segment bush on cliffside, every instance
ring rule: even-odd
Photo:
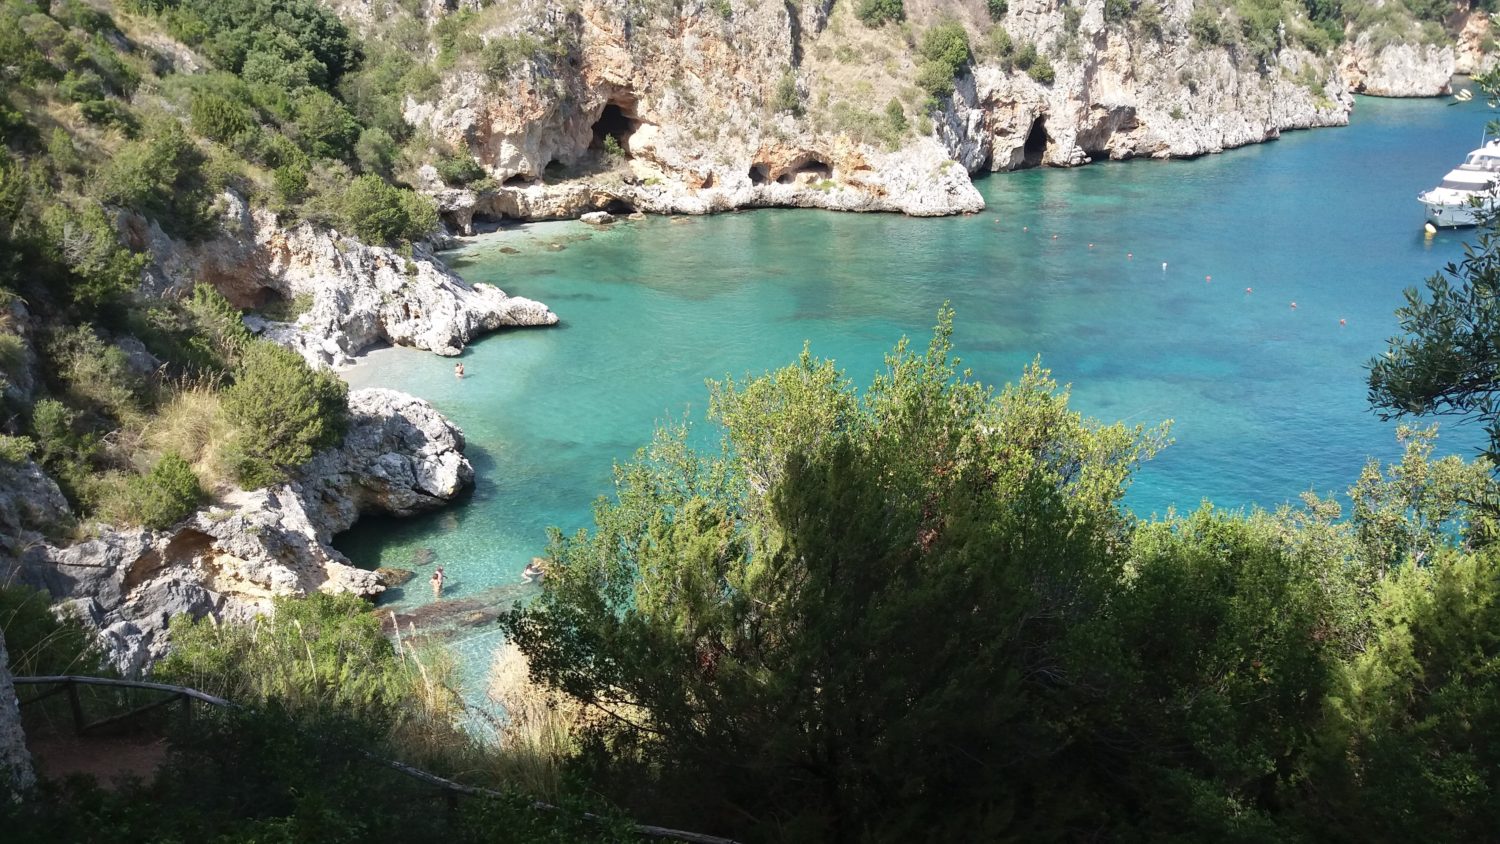
[[[389,184],[377,176],[367,174],[356,178],[341,197],[333,198],[335,213],[345,228],[364,241],[379,244],[411,241],[423,238],[436,229],[438,222],[436,207],[430,198]]]
[[[347,386],[336,375],[325,370],[313,371],[295,352],[265,341],[255,341],[247,347],[234,374],[234,383],[223,393],[223,411],[236,430],[229,460],[238,481],[248,487],[260,487],[280,480],[320,450],[337,444],[342,439],[347,423]]]
[[[903,0],[858,0],[855,10],[855,15],[868,27],[878,27],[888,22],[902,20],[905,16]]]
[[[163,456],[147,474],[132,476],[125,480],[121,496],[106,509],[106,515],[116,522],[139,525],[156,530],[165,530],[193,513],[205,497],[200,482],[191,465],[181,456],[173,451]]]

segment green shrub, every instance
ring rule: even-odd
[[[1008,5],[1007,0],[986,0],[986,9],[991,20],[997,21],[1003,18],[1008,10]]]
[[[858,0],[855,10],[855,14],[867,27],[878,27],[888,22],[903,20],[905,16],[904,6],[902,0]]]
[[[954,93],[955,89],[954,77],[950,69],[941,63],[932,61],[925,61],[920,64],[916,78],[916,84],[933,97],[938,98],[946,97]]]
[[[121,244],[113,223],[100,207],[90,203],[78,211],[58,203],[44,210],[42,221],[48,242],[52,249],[52,259],[69,270],[66,291],[67,301],[85,313],[93,313],[127,296],[139,287],[143,270],[150,256],[134,254]]]
[[[947,21],[929,28],[922,36],[918,54],[924,59],[918,70],[917,85],[931,95],[939,98],[953,94],[954,89],[954,78],[970,60],[970,48],[967,32],[961,24],[955,21]]]
[[[1135,11],[1135,22],[1143,32],[1153,37],[1159,38],[1165,31],[1165,26],[1161,6],[1152,0],[1147,0],[1139,5]]]
[[[98,74],[90,70],[68,71],[58,85],[58,92],[66,100],[77,103],[100,100],[104,98],[106,94],[103,81]]]
[[[157,530],[163,530],[179,522],[194,512],[205,496],[197,476],[188,462],[178,454],[170,452],[163,456],[147,474],[130,476],[124,484],[122,499],[104,507],[112,521],[121,521]]]
[[[772,110],[779,113],[783,112],[801,115],[802,111],[801,99],[797,89],[796,78],[793,72],[788,70],[782,76],[778,83],[771,104]]]
[[[436,208],[431,199],[411,191],[393,186],[376,176],[366,174],[356,178],[343,195],[335,200],[335,212],[345,227],[363,241],[375,244],[402,242],[420,239],[436,228],[438,221]]]
[[[347,423],[347,386],[334,374],[325,370],[312,371],[297,353],[266,341],[252,341],[244,350],[232,384],[223,394],[223,412],[236,431],[230,462],[237,479],[247,487],[260,487],[282,479],[321,449],[334,446],[342,439]]]
[[[202,172],[204,157],[175,120],[161,120],[151,127],[145,139],[126,144],[105,168],[99,181],[100,200],[137,211],[156,220],[168,233],[192,239],[207,233],[213,224],[210,208],[210,196]]]
[[[0,587],[0,625],[9,659],[10,672],[17,676],[37,676],[71,674],[93,674],[98,672],[101,657],[94,634],[69,616],[60,617],[53,612],[51,595],[19,584],[7,583]]]
[[[899,99],[893,97],[888,103],[885,112],[886,122],[892,134],[903,137],[908,130],[909,124],[903,107]]]
[[[98,126],[119,128],[127,136],[136,136],[138,128],[138,123],[129,108],[119,101],[108,99],[81,102],[79,106],[80,113],[88,123]]]
[[[288,132],[309,155],[315,158],[329,158],[342,160],[348,158],[360,133],[359,125],[347,108],[332,96],[322,90],[308,89],[296,100],[293,120],[285,127]]]
[[[1114,23],[1121,23],[1131,16],[1132,9],[1131,0],[1105,0],[1103,10],[1104,20]]]
[[[218,93],[200,92],[193,96],[189,109],[191,124],[195,132],[225,144],[256,124],[255,117],[251,109],[244,103]]]
[[[482,178],[486,175],[486,171],[471,156],[464,154],[454,154],[442,158],[436,163],[435,168],[443,182],[450,186],[463,186]]]
[[[1035,60],[1027,69],[1028,76],[1039,83],[1046,84],[1052,83],[1055,78],[1055,71],[1050,61],[1045,55],[1037,54]]]
[[[396,161],[397,147],[395,139],[385,130],[378,128],[366,128],[361,133],[355,145],[355,159],[362,171],[385,176],[389,175]]]
[[[0,462],[21,463],[30,459],[36,451],[36,443],[28,437],[0,434]]]
[[[1194,8],[1188,22],[1188,30],[1194,41],[1200,46],[1215,46],[1224,44],[1225,35],[1218,11],[1204,7]]]

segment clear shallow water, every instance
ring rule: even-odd
[[[610,490],[611,466],[648,440],[657,421],[703,416],[706,379],[762,372],[792,361],[806,339],[864,384],[903,333],[922,345],[944,301],[957,308],[956,351],[979,378],[997,385],[1012,380],[1035,355],[1073,390],[1074,407],[1099,419],[1151,423],[1172,418],[1176,443],[1139,472],[1126,503],[1141,515],[1194,507],[1206,498],[1223,507],[1273,506],[1308,489],[1343,492],[1369,457],[1395,457],[1394,424],[1380,423],[1367,407],[1363,365],[1393,332],[1402,291],[1461,255],[1462,232],[1425,238],[1416,194],[1434,183],[1476,144],[1488,112],[1479,104],[1360,99],[1351,127],[1289,134],[1279,141],[1186,162],[1133,162],[995,176],[978,182],[990,207],[975,217],[928,219],[771,209],[704,218],[652,218],[597,231],[578,223],[542,224],[481,239],[449,259],[464,276],[547,302],[564,320],[559,328],[501,333],[473,345],[463,357],[469,377],[455,381],[450,360],[406,350],[385,351],[349,375],[353,386],[387,386],[427,397],[465,429],[479,478],[472,500],[440,514],[406,521],[365,520],[337,543],[361,566],[441,563],[458,610],[507,605],[525,594],[519,570],[544,547],[546,526],[589,527],[591,500]],[[476,683],[495,640],[492,626],[477,623],[457,637],[461,660]],[[424,582],[428,564],[408,589],[388,596],[395,609],[410,610],[432,602]],[[1478,442],[1478,431],[1447,428],[1443,450],[1466,451]]]

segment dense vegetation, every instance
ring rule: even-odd
[[[354,598],[317,595],[305,600],[280,600],[273,615],[253,625],[229,626],[178,619],[173,624],[175,654],[157,668],[157,679],[196,686],[245,705],[235,711],[199,707],[193,718],[166,726],[171,754],[153,779],[106,790],[88,781],[46,782],[23,802],[0,799],[0,819],[9,842],[74,841],[362,842],[371,841],[454,842],[633,841],[627,824],[608,814],[587,819],[566,794],[558,811],[537,811],[532,797],[510,788],[504,760],[484,751],[456,726],[456,699],[447,687],[448,672],[441,660],[395,649],[369,606]],[[7,586],[0,589],[0,624],[15,672],[24,674],[89,673],[98,656],[86,630],[51,615],[46,596]],[[500,796],[465,799],[450,806],[439,791],[375,761],[401,758],[497,791]],[[48,732],[45,714],[29,707],[34,738]]]
[[[255,486],[279,479],[343,433],[343,398],[337,379],[311,372],[295,355],[251,339],[234,307],[206,285],[160,297],[140,292],[150,260],[142,233],[153,221],[174,238],[191,242],[216,235],[224,190],[277,211],[286,223],[305,218],[375,243],[399,243],[428,235],[438,224],[433,202],[394,180],[433,154],[399,116],[399,93],[408,82],[379,47],[371,54],[332,12],[311,0],[143,0],[102,7],[77,0],[0,2],[0,461],[38,460],[60,484],[80,518],[169,527],[229,482]],[[170,43],[169,35],[197,51],[190,57],[147,44]],[[53,525],[57,539],[69,536],[69,525]]]
[[[899,345],[869,389],[859,393],[830,362],[810,357],[768,376],[714,386],[710,413],[723,429],[723,447],[699,454],[673,429],[617,471],[616,498],[597,504],[594,531],[553,537],[544,594],[502,620],[540,681],[606,716],[591,722],[572,763],[602,789],[645,817],[757,839],[898,840],[969,837],[1034,839],[1475,840],[1497,820],[1494,700],[1500,564],[1486,511],[1474,507],[1495,492],[1489,463],[1433,458],[1433,433],[1402,428],[1406,457],[1395,467],[1368,466],[1350,492],[1351,510],[1308,494],[1301,506],[1239,515],[1212,509],[1140,522],[1118,507],[1133,468],[1165,443],[1165,431],[1085,422],[1038,367],[997,395],[964,375],[950,356],[946,315],[925,355]]]

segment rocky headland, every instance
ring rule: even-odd
[[[178,614],[227,620],[244,619],[269,607],[272,597],[321,591],[372,597],[385,589],[376,573],[356,568],[329,543],[363,514],[411,515],[445,505],[473,484],[473,467],[463,455],[463,433],[423,400],[391,390],[367,389],[350,394],[350,427],[342,445],[318,454],[293,480],[260,490],[238,491],[169,530],[99,528],[95,537],[72,545],[53,544],[48,538],[54,525],[68,521],[68,505],[54,482],[33,463],[0,465],[0,580],[46,591],[99,635],[114,669],[126,674],[139,673],[166,652],[169,619]]]
[[[1348,23],[1342,44],[1320,42],[1308,21],[1285,20],[1268,48],[1234,39],[1241,21],[1223,7],[1193,0],[1140,4],[1124,19],[1107,18],[1104,0],[1073,4],[1018,0],[993,17],[982,2],[907,3],[905,22],[872,28],[857,20],[852,3],[693,2],[653,15],[624,0],[585,0],[574,4],[514,2],[503,16],[466,3],[428,9],[429,20],[466,14],[477,44],[510,57],[504,62],[458,62],[427,92],[406,97],[405,118],[482,167],[489,177],[476,186],[445,184],[431,166],[420,174],[453,232],[469,233],[477,220],[572,218],[593,210],[697,214],[771,205],[932,215],[974,212],[984,205],[969,176],[1036,166],[1075,166],[1102,159],[1190,157],[1277,138],[1282,131],[1346,124],[1355,92],[1396,97],[1446,94],[1453,73],[1485,67],[1493,50],[1486,13],[1464,11],[1440,26]],[[918,87],[921,33],[942,20],[963,24],[973,50],[949,97],[928,100]],[[339,4],[347,16],[376,31],[382,25],[368,0]],[[1016,56],[1025,51],[1051,61],[1045,75]]]
[[[301,309],[287,322],[259,316],[250,319],[252,329],[301,353],[313,366],[344,366],[360,353],[377,344],[410,346],[443,355],[456,355],[476,336],[503,327],[556,325],[559,317],[541,302],[509,295],[492,285],[467,283],[434,255],[429,244],[415,244],[408,255],[386,246],[372,246],[306,222],[285,228],[269,210],[254,209],[235,193],[223,194],[218,236],[190,245],[167,236],[156,223],[136,214],[122,214],[121,227],[129,244],[152,255],[144,287],[157,296],[182,296],[198,282],[209,283],[237,307],[259,311]]]

